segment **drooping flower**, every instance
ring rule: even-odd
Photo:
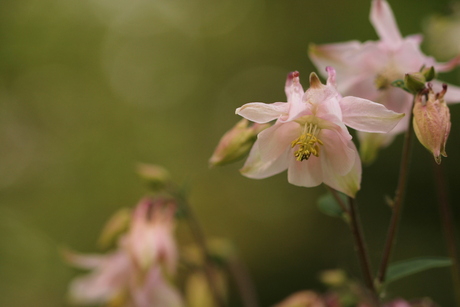
[[[361,165],[358,153],[350,135],[345,125],[365,132],[381,133],[390,131],[404,115],[388,110],[382,105],[368,100],[350,96],[342,98],[335,86],[335,69],[327,67],[328,77],[327,84],[323,85],[315,73],[311,73],[310,78],[310,87],[305,93],[299,81],[299,72],[294,72],[288,75],[285,88],[288,102],[277,102],[270,104],[256,102],[246,104],[236,110],[236,113],[256,123],[266,123],[276,119],[275,124],[260,133],[241,172],[246,176],[252,178],[265,178],[281,172],[288,169],[288,181],[295,185],[309,187],[317,186],[323,182],[331,187],[348,195],[354,197],[360,187],[361,175]]]
[[[175,201],[171,199],[161,198],[143,198],[134,210],[131,226],[126,237],[126,247],[140,268],[145,269],[155,265],[164,265],[170,275],[175,272],[178,259],[177,248],[173,234],[174,224],[174,216],[176,209]]]
[[[414,116],[413,121],[414,130],[418,139],[424,147],[428,149],[433,155],[435,160],[439,165],[441,162],[441,155],[447,157],[445,150],[446,143],[450,132],[451,125],[449,109],[444,100],[447,89],[447,84],[440,93],[434,93],[434,92],[430,84],[426,93],[422,93],[418,95],[413,109]]]
[[[397,88],[391,86],[392,81],[403,79],[405,74],[418,71],[423,67],[434,67],[437,72],[443,72],[451,70],[460,63],[460,55],[447,63],[437,63],[434,58],[424,55],[419,48],[422,40],[421,35],[414,35],[403,38],[400,33],[391,9],[386,0],[372,0],[370,19],[380,39],[379,41],[370,41],[363,43],[356,41],[315,46],[311,46],[309,54],[311,59],[321,72],[330,64],[337,69],[338,75],[337,81],[339,90],[342,94],[362,97],[383,104],[389,109],[399,113],[410,114],[412,105],[412,99],[411,95]],[[361,155],[365,162],[371,162],[376,156],[379,149],[390,144],[396,135],[408,129],[408,116],[389,133],[385,135],[378,135],[362,132],[358,133]],[[460,88],[449,85],[449,92],[445,96],[446,102],[460,102]],[[442,83],[437,81],[433,81],[434,91],[440,91]]]

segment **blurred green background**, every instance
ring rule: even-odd
[[[343,267],[354,277],[361,276],[346,224],[320,213],[316,207],[316,198],[326,191],[323,187],[308,189],[288,185],[285,173],[261,181],[247,179],[237,172],[242,163],[209,170],[207,162],[220,137],[239,119],[234,113],[235,108],[252,101],[285,101],[284,82],[288,71],[299,70],[305,87],[308,75],[314,68],[306,55],[309,42],[326,43],[357,39],[363,41],[378,38],[368,20],[370,1],[230,0],[24,0],[1,1],[0,20],[0,306],[13,307],[33,306],[40,307],[66,306],[66,286],[77,272],[62,262],[57,248],[65,246],[84,252],[96,252],[96,241],[104,222],[117,208],[134,205],[146,191],[134,171],[137,162],[156,163],[168,168],[179,182],[186,182],[191,188],[191,200],[207,234],[233,240],[254,278],[263,306],[274,304],[293,292],[305,289],[323,289],[317,277],[321,270]],[[394,259],[446,255],[438,215],[431,172],[432,157],[421,145],[415,144],[406,206]],[[385,195],[392,195],[395,189],[402,141],[401,135],[380,157],[374,165],[364,168],[362,191],[357,195],[374,268],[378,265],[390,212],[384,201]],[[444,306],[454,306],[449,271],[438,268],[394,284],[388,295],[409,298],[429,296]],[[403,35],[422,32],[422,20],[433,14],[448,12],[448,0],[390,1]],[[449,177],[452,205],[460,203],[458,192],[460,165],[459,127],[460,105],[451,107],[453,127],[447,149],[449,157],[442,161]],[[425,48],[444,61],[451,56],[432,45]],[[459,84],[458,71],[445,76],[444,80]],[[460,208],[454,206],[454,218],[460,228]],[[433,32],[432,41],[441,36]]]

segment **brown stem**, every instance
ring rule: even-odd
[[[432,161],[433,169],[435,177],[436,189],[438,200],[440,215],[441,218],[444,236],[448,253],[452,261],[451,272],[455,295],[458,307],[460,305],[460,267],[458,255],[455,242],[455,229],[452,217],[452,212],[448,196],[448,188],[444,171],[442,165],[437,165],[433,159]]]
[[[258,307],[259,305],[256,292],[255,287],[246,268],[242,262],[236,257],[232,257],[229,261],[228,265],[230,273],[235,281],[237,287],[241,297],[243,303],[245,307]]]
[[[350,225],[354,239],[356,252],[357,252],[361,268],[365,283],[367,287],[370,291],[372,297],[377,305],[378,307],[378,301],[375,289],[373,278],[372,271],[369,259],[359,218],[355,202],[353,198],[349,197],[349,207]]]
[[[398,183],[392,208],[392,216],[388,230],[381,264],[377,276],[379,283],[383,283],[385,279],[388,266],[394,245],[402,210],[403,202],[406,190],[407,180],[409,168],[412,143],[413,128],[412,124],[413,114],[411,109],[411,113],[407,129],[404,140]]]

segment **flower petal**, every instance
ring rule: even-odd
[[[276,160],[267,161],[261,160],[261,154],[260,149],[258,143],[260,141],[256,141],[252,148],[246,161],[242,169],[240,170],[241,174],[249,178],[258,179],[266,178],[279,173],[287,169],[289,161],[290,153],[290,149],[288,146],[286,149]]]
[[[299,77],[299,72],[295,71],[290,73],[289,73],[287,77],[285,87],[285,91],[288,101],[288,102],[295,101],[295,100],[300,101],[302,96],[304,92],[302,85],[300,84]]]
[[[444,72],[449,71],[456,67],[456,66],[460,65],[460,55],[458,55],[446,63],[437,63],[435,66],[435,70],[438,72]]]
[[[353,165],[355,157],[355,153],[349,145],[350,139],[348,131],[342,129],[338,127],[335,129],[323,129],[319,136],[323,143],[320,153],[321,163],[324,167],[325,165],[337,175],[344,175],[349,172]]]
[[[394,17],[392,10],[387,1],[383,0],[373,0],[371,8],[370,20],[374,27],[377,33],[381,39],[389,48],[394,49],[400,45],[402,41],[402,37],[399,30]]]
[[[354,198],[356,194],[360,188],[362,169],[360,159],[355,146],[352,141],[349,141],[348,145],[355,153],[354,162],[350,171],[346,175],[342,176],[338,176],[336,172],[326,163],[322,163],[324,183],[338,191],[343,193],[349,196]]]
[[[300,134],[301,128],[299,124],[295,122],[290,122],[286,123],[278,123],[267,129],[258,134],[258,146],[260,150],[260,156],[263,161],[272,161],[278,159],[279,156],[285,152],[286,148],[290,148],[292,141],[297,138]]]
[[[327,66],[333,66],[341,70],[349,67],[350,57],[359,52],[361,48],[361,43],[357,41],[348,41],[350,42],[338,43],[330,44],[318,45],[311,44],[309,48],[309,56],[312,61],[318,69],[319,72],[324,76],[326,75],[325,70]]]
[[[308,187],[312,187],[317,186],[323,182],[322,172],[321,167],[321,162],[318,157],[312,156],[307,160],[301,161],[297,161],[294,157],[289,161],[288,174],[288,182],[295,185],[299,186]]]
[[[236,109],[236,114],[237,114],[251,121],[258,123],[266,123],[276,119],[283,115],[287,114],[289,110],[289,103],[278,102],[269,104],[258,102],[254,102],[246,104],[241,107]]]
[[[404,114],[391,111],[381,104],[375,103],[369,100],[351,96],[343,98],[340,102],[342,108],[343,122],[350,127],[361,131],[377,133],[385,133],[391,131],[401,119],[404,115]]]

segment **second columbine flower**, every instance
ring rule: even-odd
[[[285,88],[288,102],[277,102],[270,104],[256,102],[246,104],[236,110],[236,113],[256,123],[266,123],[276,119],[275,124],[260,133],[241,172],[245,176],[258,179],[268,177],[288,169],[288,181],[294,185],[312,187],[324,183],[333,188],[350,196],[354,197],[360,187],[361,175],[361,164],[357,150],[345,125],[361,131],[377,133],[385,133],[391,130],[404,115],[388,110],[384,106],[365,99],[350,96],[342,98],[336,89],[335,80],[335,69],[327,67],[328,77],[326,86],[322,83],[314,72],[310,76],[310,88],[304,92],[299,80],[299,72],[289,73]]]

